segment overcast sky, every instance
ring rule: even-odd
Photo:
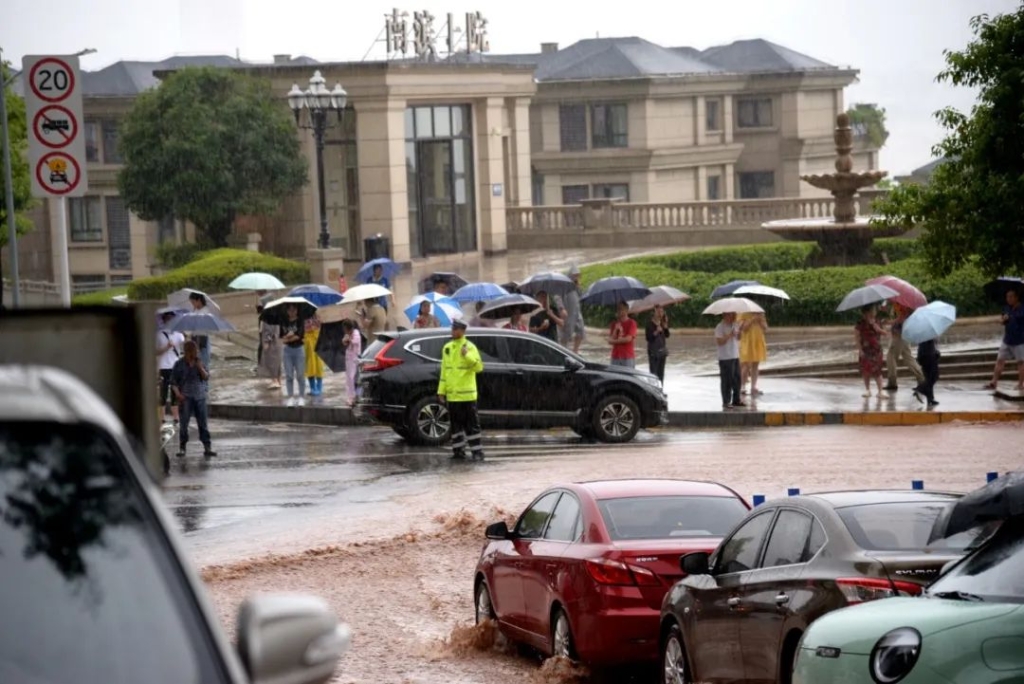
[[[943,66],[943,48],[961,49],[971,37],[967,21],[976,14],[1011,12],[1018,6],[1016,0],[697,0],[670,3],[663,0],[628,0],[618,3],[575,0],[421,0],[416,5],[403,0],[165,0],[64,0],[57,4],[31,0],[2,0],[0,12],[0,45],[6,58],[18,64],[24,54],[62,54],[95,47],[99,53],[83,58],[83,69],[97,69],[123,59],[158,60],[176,54],[238,54],[245,60],[270,61],[274,53],[304,54],[323,61],[383,59],[382,17],[395,6],[410,12],[425,8],[438,17],[438,28],[448,12],[480,11],[487,17],[491,52],[536,52],[541,42],[557,42],[563,47],[583,38],[635,35],[668,47],[687,45],[700,48],[746,38],[761,37],[830,63],[860,69],[860,82],[848,89],[846,103],[875,102],[886,108],[891,136],[881,155],[882,168],[901,175],[931,160],[931,146],[941,139],[942,129],[934,122],[933,111],[948,105],[968,110],[974,101],[973,92],[937,84],[934,79]]]

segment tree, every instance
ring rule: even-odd
[[[273,97],[268,83],[235,71],[208,68],[186,68],[169,76],[160,86],[139,96],[120,127],[120,148],[125,163],[118,177],[119,190],[128,208],[145,220],[158,220],[171,216],[195,224],[201,241],[212,246],[225,246],[236,216],[268,214],[276,210],[284,198],[306,184],[308,165],[300,150],[293,121],[284,107]]]
[[[855,104],[846,112],[850,117],[852,129],[857,137],[866,137],[875,148],[880,148],[884,146],[890,134],[885,127],[886,111],[875,104]]]
[[[9,86],[5,92],[8,126],[11,143],[12,184],[13,188],[16,228],[17,234],[21,235],[32,229],[33,225],[25,213],[33,207],[35,203],[31,194],[30,172],[27,157],[27,120],[24,100],[13,93]],[[0,164],[0,247],[6,246],[8,239],[8,232],[6,208],[6,179]],[[0,79],[6,84],[11,77],[10,62],[4,62],[0,67]]]
[[[936,113],[936,117],[947,131],[945,139],[933,148],[933,156],[944,158],[927,185],[903,184],[875,205],[883,224],[905,225],[920,224],[923,228],[922,244],[929,267],[935,275],[946,275],[978,257],[980,267],[990,276],[1024,271],[1024,234],[1020,223],[1024,212],[1024,5],[1014,13],[995,16],[979,15],[970,21],[975,37],[963,51],[945,51],[946,67],[938,76],[937,81],[979,89],[978,100],[968,115],[949,107]]]

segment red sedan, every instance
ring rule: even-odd
[[[593,664],[608,665],[658,659],[658,619],[664,594],[682,577],[680,555],[695,551],[712,551],[723,537],[748,513],[749,506],[734,490],[717,483],[659,479],[570,483],[546,490],[526,508],[511,532],[504,521],[487,526],[488,539],[476,568],[474,590],[477,621],[494,618],[507,638],[531,645],[546,654],[563,656]]]

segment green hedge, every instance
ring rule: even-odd
[[[287,284],[298,284],[310,282],[310,273],[307,265],[271,255],[236,249],[217,249],[203,254],[198,258],[184,266],[160,276],[145,278],[134,281],[128,286],[128,297],[133,300],[155,300],[164,298],[170,293],[185,287],[201,290],[212,294],[226,291],[229,283],[240,274],[253,271],[269,273],[277,277]]]
[[[127,287],[123,286],[121,287],[107,289],[99,291],[80,294],[72,297],[72,306],[107,306],[114,305],[113,297],[123,295],[127,293]]]
[[[878,264],[844,267],[747,270],[736,268],[714,272],[676,269],[665,264],[690,265],[686,258],[697,259],[701,253],[687,254],[644,257],[606,264],[584,267],[581,274],[584,286],[607,275],[627,275],[636,277],[649,286],[672,285],[691,295],[690,301],[669,308],[670,322],[675,327],[712,327],[717,321],[717,317],[701,315],[701,311],[711,302],[710,295],[715,287],[737,279],[756,280],[766,285],[783,289],[790,295],[791,301],[774,303],[767,307],[770,324],[783,326],[836,325],[853,325],[857,312],[836,313],[835,309],[847,292],[864,284],[865,280],[882,275],[891,274],[913,283],[931,299],[939,299],[956,305],[960,317],[994,314],[995,310],[985,297],[982,288],[987,279],[974,264],[946,277],[936,278],[929,275],[923,261],[917,258],[905,258],[886,265]],[[778,250],[781,245],[766,245],[777,250],[773,261],[756,254],[737,259],[741,264],[758,263],[779,266],[798,256],[789,244],[786,250]],[[589,325],[606,325],[613,318],[610,309],[602,307],[585,307],[584,315]],[[773,251],[757,246],[713,251]],[[886,254],[914,253],[912,243],[901,253],[902,245]],[[710,256],[704,263],[710,264],[721,263],[718,256]],[[889,250],[891,241],[879,240],[879,248]]]

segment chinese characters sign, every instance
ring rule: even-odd
[[[465,13],[464,26],[457,26],[453,13],[448,13],[446,25],[439,31],[434,28],[435,18],[429,11],[415,11],[410,22],[409,13],[396,9],[385,15],[385,32],[388,58],[409,56],[426,61],[432,61],[438,58],[437,41],[442,30],[446,33],[446,52],[448,57],[464,51],[466,54],[489,52],[489,43],[487,37],[487,21],[480,12]]]

